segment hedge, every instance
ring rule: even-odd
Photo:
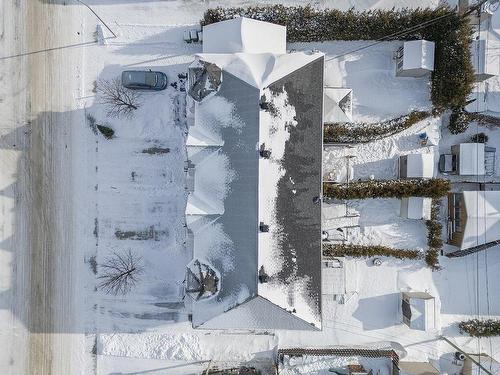
[[[345,256],[356,257],[367,257],[382,256],[391,257],[399,259],[418,259],[420,256],[420,252],[416,250],[400,249],[396,249],[383,246],[371,246],[347,244],[327,244],[329,243],[323,245],[322,251],[324,257],[341,257]]]
[[[471,122],[476,122],[481,125],[487,125],[500,126],[500,118],[488,115],[477,113],[471,113],[467,112],[462,108],[454,109],[450,116],[450,121],[448,127],[452,134],[458,134],[464,132],[468,127]]]
[[[373,10],[360,12],[352,10],[342,11],[332,9],[320,10],[314,9],[310,6],[298,6],[271,5],[243,8],[213,8],[206,11],[200,24],[205,25],[233,18],[238,15],[287,26],[287,42],[313,42],[333,40],[408,40],[425,39],[435,42],[435,63],[431,81],[431,99],[436,109],[440,111],[450,108],[461,108],[466,105],[468,96],[472,89],[475,78],[469,48],[472,34],[472,30],[467,17],[463,17],[449,7],[441,6],[434,9]],[[434,21],[423,28],[408,32],[409,28],[419,26],[428,21]],[[402,32],[405,34],[390,37],[386,36]]]
[[[426,221],[426,225],[428,232],[428,240],[427,242],[428,248],[426,252],[425,259],[426,263],[432,270],[437,271],[441,269],[439,265],[439,255],[441,251],[443,245],[442,234],[442,225],[439,219],[440,202],[437,198],[432,200],[431,214],[431,218]]]
[[[432,115],[430,112],[420,111],[412,111],[410,114],[379,123],[339,123],[325,124],[324,129],[324,142],[329,143],[365,143],[396,134],[406,129]]]
[[[439,198],[446,195],[450,189],[450,181],[443,179],[431,179],[427,180],[411,179],[403,179],[399,180],[376,180],[351,182],[348,184],[338,184],[331,182],[323,182],[323,195],[328,198],[344,200],[357,199],[382,198],[426,197],[435,198]]]
[[[500,320],[491,319],[483,320],[476,319],[472,319],[467,321],[463,321],[459,323],[459,328],[461,333],[466,333],[473,337],[485,337],[500,336]]]

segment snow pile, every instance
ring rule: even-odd
[[[358,212],[360,217],[359,224],[360,228],[349,228],[348,243],[359,245],[381,245],[395,248],[424,250],[427,246],[427,240],[425,222],[421,220],[405,219],[400,216],[401,202],[399,199],[369,199],[349,202],[349,206],[353,211]]]

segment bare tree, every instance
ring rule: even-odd
[[[108,80],[100,79],[97,84],[99,95],[99,103],[106,105],[108,116],[115,117],[122,117],[120,116],[128,117],[132,116],[134,110],[138,109],[141,105],[139,100],[140,96],[138,92],[125,88],[122,84],[120,78],[114,78],[116,79]]]
[[[103,270],[98,278],[102,281],[98,284],[98,288],[104,291],[108,294],[112,294],[116,295],[120,294],[125,295],[133,288],[140,279],[140,275],[143,273],[144,269],[142,265],[142,257],[137,256],[129,250],[121,253],[115,251],[112,256],[108,257],[99,267]]]

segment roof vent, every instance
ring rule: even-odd
[[[259,227],[260,232],[269,232],[269,225],[264,224],[264,222],[260,222]]]

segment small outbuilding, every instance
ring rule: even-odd
[[[474,69],[476,80],[479,82],[498,75],[500,74],[500,58],[495,50],[491,50],[488,46],[488,41],[484,39],[472,41],[471,46],[471,61]]]
[[[434,154],[409,154],[400,156],[399,161],[399,178],[434,178]]]
[[[415,40],[404,42],[403,46],[398,49],[395,54],[396,64],[396,76],[405,77],[421,77],[427,75],[434,70],[434,56],[435,46],[434,42],[425,40]]]
[[[324,123],[343,123],[352,121],[352,97],[353,93],[351,88],[324,87]]]
[[[407,198],[402,198],[401,201],[400,216],[404,218],[411,219],[422,220],[420,219],[429,220],[431,216],[432,199],[424,197],[411,197]]]
[[[431,330],[436,328],[435,315],[435,298],[426,292],[402,292],[401,297],[402,319],[404,324],[405,324],[412,329],[426,331]]]

